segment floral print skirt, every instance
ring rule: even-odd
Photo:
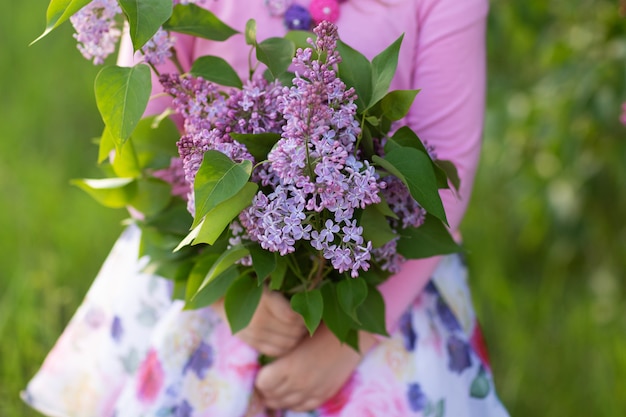
[[[182,310],[182,303],[170,299],[170,285],[166,280],[140,272],[146,264],[137,259],[139,230],[131,225],[116,243],[83,302],[39,370],[22,394],[23,399],[34,408],[52,417],[270,417],[255,400],[252,386],[259,367],[256,352],[230,333],[229,328],[211,308],[188,311]],[[358,417],[450,416],[455,417],[508,417],[496,394],[480,330],[476,322],[466,281],[466,270],[459,256],[453,255],[443,259],[427,287],[403,315],[397,330],[368,353],[344,387],[319,409],[306,413],[284,412],[283,417],[325,416]]]

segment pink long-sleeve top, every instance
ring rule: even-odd
[[[391,89],[420,89],[406,121],[422,140],[433,146],[439,158],[451,161],[456,165],[461,181],[460,191],[457,196],[447,189],[440,192],[452,234],[459,239],[458,228],[469,200],[480,152],[484,113],[485,85],[485,29],[488,10],[488,0],[348,0],[341,4],[340,16],[337,22],[341,39],[371,59],[404,33],[397,71]],[[400,316],[425,286],[439,261],[439,257],[407,261],[400,272],[389,278],[380,288],[386,303],[386,321],[388,331],[393,331]],[[205,6],[230,26],[243,33],[247,20],[253,17],[257,22],[257,38],[261,40],[273,36],[282,36],[286,32],[280,17],[271,17],[263,0],[208,0]],[[247,75],[249,46],[245,44],[244,35],[237,35],[224,42],[213,42],[181,35],[177,41],[178,58],[186,69],[195,58],[204,55],[217,55],[225,59],[243,76]],[[148,113],[159,113],[168,104],[163,98],[150,102]],[[120,55],[120,64],[129,63],[131,55],[126,42]],[[306,7],[310,0],[294,0]],[[174,71],[165,64],[160,72]],[[158,81],[154,78],[153,85],[159,87]]]

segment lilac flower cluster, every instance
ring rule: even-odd
[[[175,157],[171,159],[170,166],[164,169],[158,170],[153,172],[152,175],[157,178],[167,182],[172,186],[171,194],[187,200],[188,195],[191,191],[191,187],[184,174],[183,160],[177,157]]]
[[[337,30],[333,24],[324,22],[316,27],[317,40],[309,42],[312,47],[298,50],[292,64],[296,71],[292,87],[284,87],[276,82],[268,83],[263,77],[255,77],[240,89],[226,89],[200,77],[165,74],[159,77],[165,92],[172,96],[172,107],[183,118],[184,134],[177,143],[180,159],[174,161],[171,168],[161,173],[173,183],[184,177],[185,186],[177,185],[177,190],[187,190],[188,210],[194,214],[192,185],[206,150],[218,150],[236,162],[254,159],[243,144],[232,139],[231,133],[280,133],[280,139],[253,173],[253,179],[262,187],[251,203],[231,225],[231,246],[248,240],[258,242],[264,249],[285,255],[296,251],[302,241],[340,273],[349,272],[354,278],[363,270],[368,270],[372,260],[380,264],[383,270],[397,272],[405,259],[396,252],[397,240],[392,240],[382,247],[374,249],[371,242],[364,240],[362,228],[355,219],[355,211],[380,202],[382,195],[399,219],[390,221],[394,230],[422,225],[426,213],[413,199],[402,182],[391,175],[382,181],[367,160],[360,160],[355,145],[361,129],[356,117],[355,92],[347,87],[334,71],[341,58],[336,50]]]
[[[278,100],[279,110],[286,122],[281,137],[258,174],[265,186],[272,186],[269,195],[259,191],[249,209],[243,211],[240,220],[250,239],[258,242],[265,249],[283,254],[295,252],[298,240],[306,240],[327,259],[339,273],[350,271],[353,277],[358,276],[358,271],[369,269],[371,242],[364,242],[361,228],[353,218],[355,209],[380,202],[379,191],[385,184],[380,183],[374,170],[367,161],[361,162],[355,158],[355,143],[360,130],[356,116],[355,94],[353,89],[348,89],[336,75],[334,67],[341,60],[335,46],[338,39],[336,26],[324,21],[314,29],[318,39],[311,43],[317,54],[325,60],[313,59],[313,48],[299,49],[293,61],[297,72],[291,88],[286,88]]]
[[[145,61],[150,64],[156,66],[161,65],[172,57],[172,49],[175,45],[175,38],[171,36],[169,32],[160,27],[153,37],[141,48]]]
[[[93,60],[94,65],[102,64],[109,55],[114,52],[121,35],[121,31],[117,26],[116,18],[122,11],[116,0],[94,0],[69,18],[76,31],[74,37],[78,43],[77,47],[84,57],[89,60]]]
[[[280,84],[270,83],[260,77],[247,82],[242,89],[231,89],[225,92],[216,84],[199,77],[188,76],[184,77],[173,74],[164,74],[159,78],[165,92],[173,97],[172,106],[184,119],[184,134],[177,143],[186,181],[191,185],[200,166],[205,152],[209,150],[219,150],[237,163],[245,159],[253,161],[253,158],[244,146],[231,138],[230,133],[253,133],[280,132],[283,122],[277,107],[277,98],[281,91]],[[192,192],[188,196],[188,206],[192,215],[194,205]]]
[[[409,227],[418,227],[422,225],[425,219],[426,211],[414,200],[406,186],[397,177],[391,176],[385,177],[386,187],[381,193],[391,209],[399,219],[389,218],[390,227],[396,232]],[[401,265],[405,262],[405,258],[397,252],[397,243],[398,237],[388,242],[381,247],[375,248],[372,252],[375,261],[379,263],[382,270],[388,271],[392,273],[396,273],[400,271]]]
[[[77,47],[85,58],[93,61],[94,65],[100,65],[114,51],[122,33],[118,24],[118,17],[122,12],[117,0],[93,0],[72,16],[70,20],[76,32],[74,36],[78,43]],[[161,27],[155,34],[141,49],[146,62],[153,65],[161,65],[172,56],[172,50],[176,39]],[[206,0],[173,0],[173,5],[204,4]]]

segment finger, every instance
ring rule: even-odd
[[[302,317],[292,309],[288,300],[280,293],[272,291],[268,295],[268,307],[275,317],[280,321],[287,324],[304,324]]]
[[[273,364],[269,364],[260,369],[255,380],[255,388],[262,394],[264,398],[275,396],[275,391],[282,392],[281,386],[287,382],[287,373],[283,372]]]
[[[306,400],[301,392],[294,392],[284,396],[276,396],[264,397],[264,402],[267,407],[274,409],[286,409],[295,410],[299,406],[303,405]]]
[[[309,397],[309,398],[305,399],[301,404],[295,405],[289,408],[291,411],[298,412],[308,412],[316,409],[322,405],[323,401],[317,398],[313,398]]]
[[[264,326],[258,327],[254,325],[243,329],[237,334],[252,341],[267,342],[280,346],[286,346],[291,345],[297,342],[303,337],[298,331],[292,331],[290,332],[286,329],[271,327],[266,327]]]

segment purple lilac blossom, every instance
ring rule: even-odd
[[[314,28],[318,40],[310,42],[319,56],[325,56],[325,61],[314,60],[311,48],[298,50],[292,64],[297,69],[292,88],[285,88],[278,98],[279,109],[285,120],[281,138],[268,155],[268,160],[258,172],[264,185],[270,185],[275,191],[267,195],[260,191],[251,207],[243,212],[240,219],[251,240],[259,242],[263,248],[283,254],[294,252],[297,240],[306,240],[327,259],[338,272],[350,272],[354,278],[360,271],[369,269],[371,242],[364,242],[361,229],[353,219],[355,209],[380,202],[379,191],[385,185],[380,182],[373,168],[366,162],[358,161],[354,156],[356,139],[361,130],[356,119],[355,91],[349,88],[337,77],[334,67],[341,60],[335,46],[338,39],[336,26],[327,21]],[[311,216],[324,221],[324,228],[312,230],[311,225],[302,226],[302,221]]]
[[[372,250],[372,256],[379,265],[382,270],[392,273],[396,273],[400,272],[402,265],[406,260],[401,254],[397,253],[397,243],[400,238],[395,238],[386,243],[382,246]]]
[[[164,169],[153,172],[153,176],[169,183],[172,187],[171,194],[182,198],[187,199],[191,189],[190,184],[186,181],[182,158],[176,157],[171,159],[170,166]]]
[[[173,74],[166,74],[159,77],[165,92],[173,97],[172,105],[178,114],[182,115],[184,122],[184,134],[177,144],[186,181],[190,184],[188,199],[188,209],[194,215],[194,203],[191,185],[200,166],[205,152],[209,150],[219,150],[237,163],[245,159],[253,161],[245,146],[231,139],[230,133],[279,133],[283,123],[277,108],[276,99],[282,90],[278,83],[269,83],[261,77],[257,77],[245,83],[241,90],[232,88],[226,91],[226,98],[222,88],[216,84],[198,77],[189,76],[183,77]]]
[[[397,230],[412,227],[416,228],[422,225],[425,219],[426,211],[414,200],[405,184],[396,177],[389,176],[385,177],[386,187],[382,192],[382,194],[391,209],[397,216],[399,220],[392,219],[391,224],[392,228]]]
[[[175,38],[171,36],[168,32],[161,28],[160,27],[153,37],[141,48],[145,61],[152,65],[156,66],[161,65],[172,56],[172,49],[175,44]]]
[[[78,42],[77,47],[83,56],[88,60],[92,60],[95,65],[101,65],[109,55],[114,52],[121,35],[121,31],[117,26],[116,18],[122,11],[116,0],[94,0],[81,9],[69,18],[76,32],[73,36]]]
[[[397,215],[398,219],[389,218],[390,227],[396,232],[409,227],[418,227],[422,225],[425,219],[426,211],[414,200],[406,186],[396,177],[392,176],[388,176],[384,178],[387,187],[380,191],[392,211]],[[372,255],[382,270],[394,273],[400,272],[402,264],[407,260],[397,252],[397,247],[398,237],[388,242],[381,247],[376,248],[372,251]]]

